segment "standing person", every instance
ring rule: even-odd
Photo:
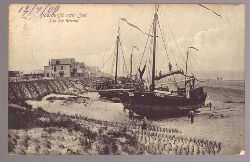
[[[209,103],[210,111],[212,107],[212,105],[211,100]]]
[[[133,111],[130,112],[132,112],[131,115],[131,119],[134,120],[134,117],[135,115]]]
[[[132,116],[131,112],[132,113],[130,109],[129,112],[129,118],[130,120]]]
[[[194,114],[195,116],[194,111],[190,111],[189,113],[189,117],[187,118],[191,118],[191,123],[194,123]]]
[[[144,116],[142,123],[142,135],[145,128],[146,130],[147,126],[148,122],[147,123],[147,118]]]
[[[133,113],[130,109],[129,111],[129,119],[134,120],[134,111]]]

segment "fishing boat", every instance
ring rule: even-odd
[[[190,52],[190,50],[194,49],[199,50],[194,47],[189,47],[189,49],[186,53],[185,68],[185,72],[182,70],[172,70],[172,66],[169,67],[169,72],[162,74],[156,75],[156,58],[157,54],[156,52],[157,40],[159,37],[157,34],[157,27],[159,22],[158,15],[159,5],[155,6],[154,18],[153,16],[152,34],[148,34],[148,37],[151,37],[152,41],[152,59],[151,84],[147,90],[122,91],[121,100],[124,107],[131,110],[139,115],[150,117],[157,117],[159,116],[164,117],[172,115],[178,115],[185,114],[192,110],[195,110],[201,107],[205,102],[207,94],[204,91],[202,86],[197,86],[195,81],[200,81],[193,75],[188,75],[188,59]],[[161,83],[161,84],[157,86],[155,82],[168,77],[173,77],[174,81]],[[175,79],[177,75],[179,75],[185,79],[182,80],[177,80]],[[175,89],[170,90],[168,85],[172,84],[175,86]],[[143,69],[144,70],[139,70],[142,76],[145,69],[146,64]]]
[[[132,70],[133,50],[135,48],[139,49],[137,47],[133,46],[130,58],[130,73],[128,77],[119,77],[119,80],[118,77],[118,64],[119,52],[120,38],[120,30],[119,32],[120,27],[118,25],[118,34],[116,38],[116,50],[115,69],[115,76],[114,80],[112,79],[107,79],[103,81],[96,84],[96,88],[100,97],[105,98],[114,102],[120,102],[120,96],[122,93],[123,92],[129,92],[134,90],[136,86],[137,87],[140,87],[141,85],[139,79],[138,81],[136,76],[133,80]]]

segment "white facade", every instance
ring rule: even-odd
[[[75,62],[75,59],[71,58],[67,58],[63,59],[51,59],[48,66],[44,66],[44,76],[47,77],[71,77],[84,76],[85,70],[84,64],[82,63]]]

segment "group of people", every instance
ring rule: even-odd
[[[148,122],[146,117],[144,116],[142,119],[141,130],[142,128],[142,134],[144,130],[147,129]],[[188,117],[189,118],[191,118],[191,123],[194,123],[194,119],[195,113],[194,111],[190,111]],[[129,110],[129,119],[134,120],[135,119],[135,115],[133,111],[131,110]],[[212,107],[212,103],[210,101],[209,104],[208,104],[210,108],[210,111]],[[126,110],[127,109],[124,109],[124,113]]]
[[[190,111],[188,117],[189,118],[191,118],[191,123],[194,123],[194,119],[195,113],[194,111]],[[212,102],[211,101],[206,105],[208,106],[211,111],[212,108]],[[209,117],[210,119],[213,115]],[[214,108],[215,110],[215,107]]]
[[[142,133],[143,135],[143,131],[146,129],[147,129],[148,122],[146,117],[144,116],[142,120],[141,129],[142,129]],[[191,118],[191,123],[194,123],[194,119],[195,113],[194,111],[190,111],[188,117],[189,118]],[[135,119],[135,115],[133,111],[131,110],[129,110],[129,119],[134,120]],[[212,107],[212,103],[210,101],[208,105],[210,107],[210,111]],[[126,111],[125,107],[124,109],[124,113]]]
[[[208,105],[211,111],[212,108],[212,105],[211,100],[208,104]],[[215,109],[215,105],[213,108]]]

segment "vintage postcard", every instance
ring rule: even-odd
[[[9,45],[8,118],[8,154],[43,155],[175,155],[243,155],[245,151],[245,71],[244,67],[245,53],[245,4],[239,4],[9,4]]]

